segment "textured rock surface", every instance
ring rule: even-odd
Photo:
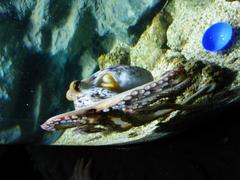
[[[156,6],[160,4],[161,1],[157,0],[123,0],[119,1],[107,0],[101,0],[97,1],[97,5],[94,7],[98,10],[96,10],[96,17],[98,17],[99,18],[98,23],[98,29],[99,33],[103,35],[104,34],[109,32],[114,34],[121,40],[126,42],[130,42],[135,39],[134,35],[134,31],[132,31],[132,29],[141,27],[141,23],[138,27],[139,20],[146,18],[146,17]],[[146,22],[142,21],[140,22],[144,23]]]
[[[167,23],[165,19],[164,18],[163,14],[159,13],[158,15],[154,17],[152,23],[141,36],[139,40],[134,47],[131,48],[130,54],[131,64],[134,65],[138,66],[151,70],[157,62],[157,60],[161,55],[164,51],[163,46],[166,42],[166,37]]]
[[[21,59],[25,58],[26,54],[26,52],[22,46],[19,41],[21,40],[22,36],[22,32],[18,30],[23,26],[21,24],[17,24],[14,22],[9,21],[5,19],[1,19],[0,28],[1,31],[0,36],[0,103],[0,118],[5,118],[3,117],[7,114],[11,112],[10,107],[13,103],[12,101],[14,97],[13,97],[15,93],[14,92],[18,86],[20,84],[16,83],[19,79],[19,76],[21,73],[16,67],[22,66]]]
[[[105,54],[103,54],[98,58],[98,62],[100,69],[102,69],[111,66],[117,65],[119,64],[130,65],[129,48],[126,44],[120,43],[122,44],[118,44],[114,47],[112,49],[109,53]]]

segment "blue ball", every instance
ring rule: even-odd
[[[222,22],[220,22],[215,24],[214,24],[207,29],[203,35],[202,42],[203,47],[208,51],[210,51],[214,52],[222,50],[228,47],[230,44],[232,40],[233,36],[233,29],[230,24]]]

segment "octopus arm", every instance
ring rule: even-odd
[[[73,127],[77,126],[81,123],[85,122],[85,120],[92,121],[93,123],[98,121],[98,115],[102,113],[103,114],[108,114],[109,111],[116,110],[120,111],[124,113],[129,113],[134,112],[133,110],[135,107],[135,112],[140,110],[144,106],[138,103],[142,102],[147,103],[144,105],[148,105],[152,102],[164,96],[169,97],[172,93],[176,93],[184,87],[190,80],[189,78],[185,78],[185,71],[182,66],[180,66],[174,70],[170,71],[163,76],[162,76],[160,80],[153,81],[141,86],[132,89],[116,95],[112,97],[107,99],[101,100],[88,106],[84,107],[79,110],[72,111],[55,116],[47,120],[41,127],[46,130],[50,131],[54,131],[58,127]],[[133,107],[135,103],[138,106]],[[88,117],[91,116],[91,118]]]

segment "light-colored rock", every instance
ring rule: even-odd
[[[42,42],[43,37],[42,30],[44,26],[46,26],[47,23],[49,19],[48,13],[49,13],[48,9],[49,5],[49,0],[44,1],[40,0],[37,0],[36,4],[31,13],[31,15],[29,19],[28,31],[26,33],[23,41],[28,48],[33,49],[36,51],[42,51]]]
[[[106,145],[119,144],[129,143],[129,141],[136,141],[141,139],[149,135],[157,128],[156,124],[158,123],[157,121],[153,121],[153,122],[146,125],[141,126],[134,128],[130,128],[132,129],[123,132],[119,132],[109,133],[108,132],[104,133],[98,133],[82,134],[78,132],[73,129],[69,129],[65,131],[63,135],[54,143],[52,144],[57,145]],[[168,133],[162,133],[162,136],[166,135]]]
[[[158,58],[163,54],[164,50],[162,46],[166,43],[166,37],[167,23],[163,16],[163,14],[159,13],[159,14],[155,16],[152,22],[152,23],[144,32],[140,37],[138,41],[135,46],[132,47],[130,53],[131,65],[139,66],[149,70],[152,70],[154,66],[157,62]]]
[[[0,38],[0,118],[3,117],[7,116],[10,112],[9,108],[10,108],[13,102],[14,97],[14,90],[16,90],[18,86],[17,80],[19,80],[19,71],[15,69],[17,66],[21,66],[21,59],[25,57],[26,53],[19,42],[19,41],[22,37],[22,35],[19,31],[20,25],[13,22],[10,22],[4,19],[3,19],[0,24],[0,31],[1,29]]]
[[[115,34],[118,39],[125,42],[130,42],[134,40],[134,33],[129,33],[130,28],[131,28],[137,24],[142,17],[143,19],[143,15],[148,14],[151,9],[152,9],[162,1],[156,0],[123,0],[119,1],[113,0],[99,0],[96,4],[96,17],[98,17],[98,31],[100,35],[103,35],[110,32],[111,33]]]
[[[1,0],[0,3],[0,16],[4,16],[11,17],[18,20],[22,20],[28,16],[36,2],[35,0]]]
[[[25,35],[24,42],[27,47],[39,52],[43,51],[53,55],[61,51],[67,51],[73,48],[71,42],[78,40],[78,48],[85,47],[87,43],[84,41],[94,41],[97,36],[107,36],[113,34],[115,38],[130,43],[136,38],[134,31],[130,33],[128,30],[137,24],[144,14],[150,13],[150,11],[162,1],[156,0],[141,0],[141,2],[134,0],[115,1],[109,0],[104,1],[100,0],[99,1],[75,0],[65,1],[61,0],[56,2],[49,0],[38,0],[34,3],[26,0],[20,3],[18,0],[15,4],[16,9],[22,7],[25,3],[27,7],[32,7],[32,10],[30,14],[27,33]],[[90,48],[91,44],[87,47]]]
[[[95,71],[98,66],[98,65],[96,61],[95,57],[91,56],[94,54],[88,51],[85,51],[82,56],[81,56],[79,60],[79,65],[80,63],[82,67],[81,76],[82,79],[87,78]]]
[[[138,41],[134,46],[130,46],[119,41],[115,42],[115,44],[108,54],[103,54],[98,58],[98,62],[101,69],[119,64],[123,64],[137,66],[144,68],[150,71],[152,70],[160,57],[164,54],[166,50],[163,46],[165,45],[166,41],[166,37],[167,23],[162,13],[158,13],[153,19],[151,25],[149,25],[140,37]]]

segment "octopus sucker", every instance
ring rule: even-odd
[[[155,82],[150,85],[152,89],[153,88],[157,86],[157,83]]]
[[[126,95],[128,96],[124,97],[123,101],[124,99],[124,101],[128,101],[132,99],[132,96],[130,95]]]
[[[199,105],[194,104],[198,98],[209,94],[213,95],[222,87],[227,85],[223,83],[224,77],[218,77],[223,75],[220,68],[215,68],[210,65],[206,65],[197,61],[195,62],[177,64],[172,70],[167,71],[154,80],[152,74],[148,71],[140,67],[121,65],[110,67],[99,71],[92,75],[88,78],[80,81],[76,80],[71,83],[67,92],[66,96],[69,101],[73,101],[75,110],[58,115],[51,118],[41,125],[42,129],[49,131],[53,131],[61,129],[72,128],[77,128],[88,133],[103,131],[110,129],[113,130],[125,130],[134,126],[138,126],[169,114],[176,110],[187,111],[203,108],[205,104]]]
[[[130,94],[133,96],[137,96],[138,95],[138,91],[134,91]]]
[[[144,87],[144,90],[148,90],[152,87],[149,85],[148,85]]]
[[[150,91],[146,91],[143,95],[145,96],[143,97],[150,95],[152,93]]]
[[[106,109],[101,110],[104,112],[109,112],[111,110],[108,108]],[[114,107],[113,108],[114,110]]]

